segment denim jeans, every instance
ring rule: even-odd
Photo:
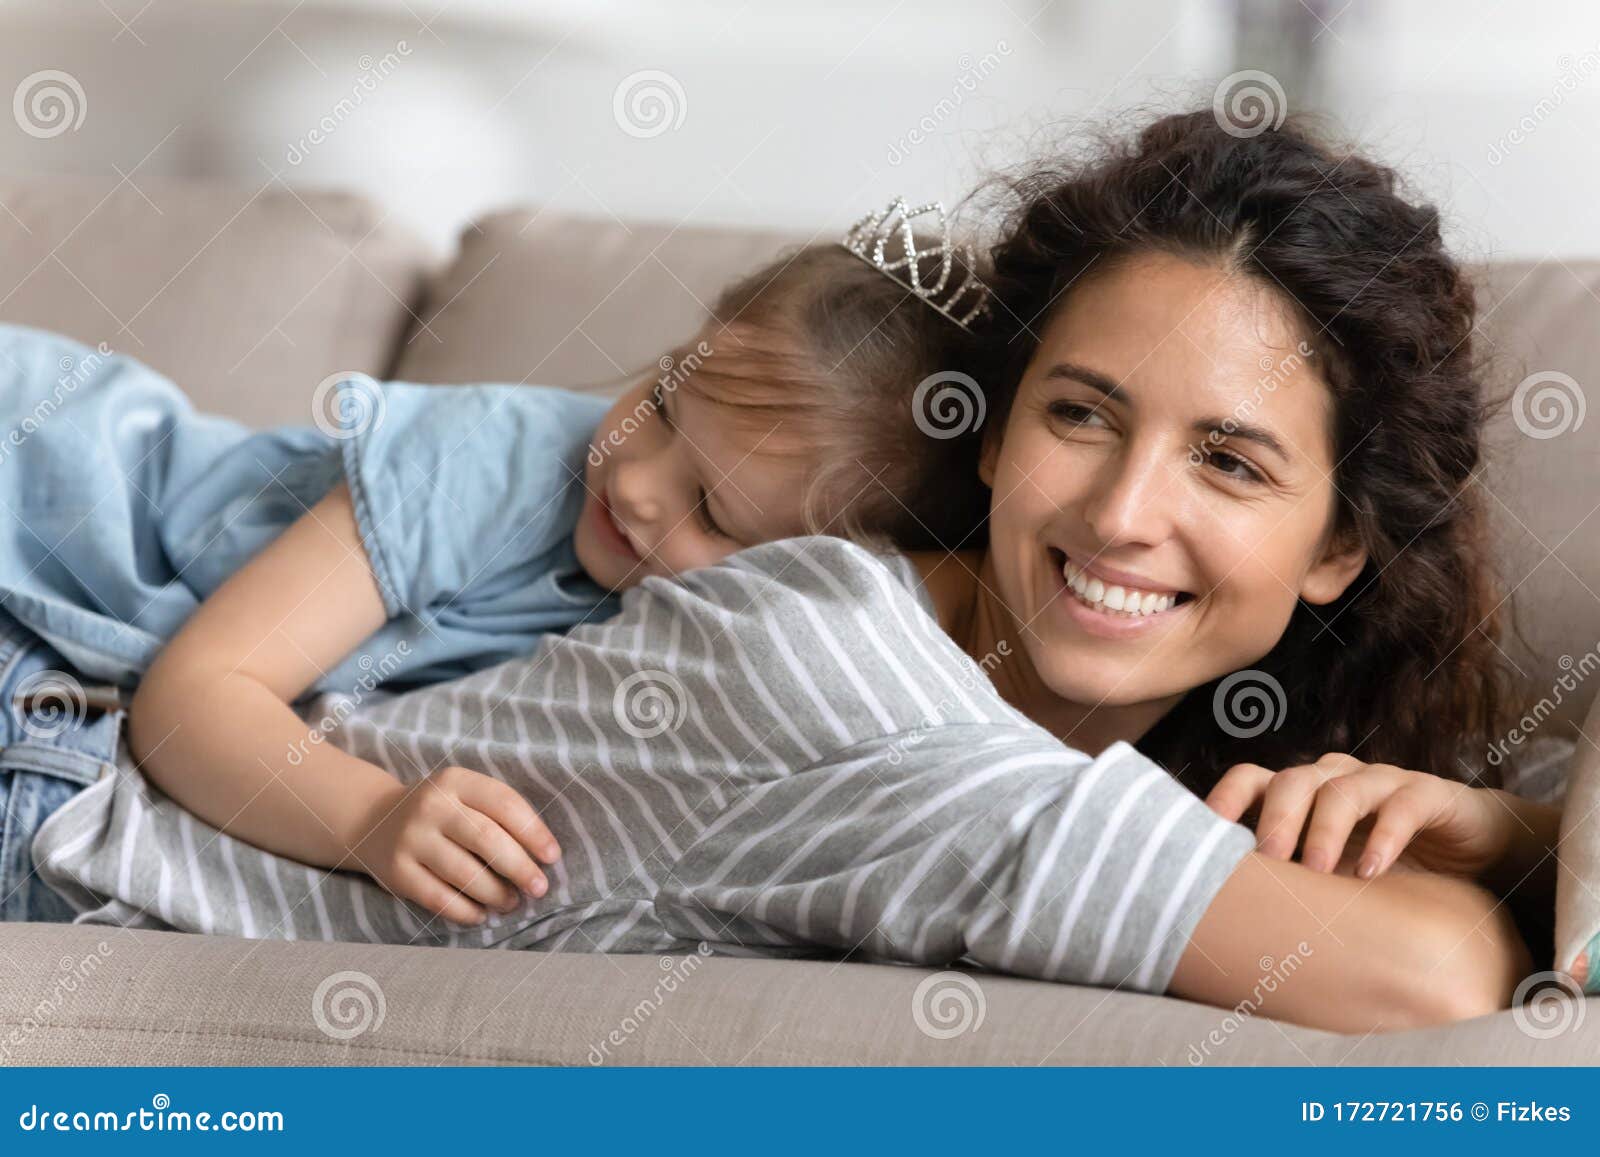
[[[76,911],[37,876],[31,853],[32,838],[47,818],[79,792],[112,770],[125,712],[119,707],[102,708],[108,689],[88,683],[55,651],[0,609],[0,921],[71,922]]]

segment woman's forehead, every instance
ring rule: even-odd
[[[1281,293],[1246,275],[1160,253],[1129,260],[1073,289],[1048,323],[1030,366],[1030,377],[1042,384],[1063,364],[1087,368],[1125,387],[1124,401],[1136,410],[1157,408],[1183,418],[1215,417],[1271,427],[1310,460],[1326,459],[1330,451],[1332,400],[1297,312]]]

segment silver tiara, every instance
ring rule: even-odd
[[[968,323],[987,310],[988,290],[978,278],[971,245],[956,246],[951,239],[943,202],[935,201],[913,209],[898,195],[884,210],[866,215],[845,233],[841,244],[960,326],[968,329]],[[931,214],[936,224],[937,245],[919,250],[912,222]],[[937,278],[928,284],[922,280],[922,264],[931,258],[939,261]],[[952,284],[955,260],[959,254],[965,266],[965,274],[958,284]],[[898,240],[900,257],[890,259],[885,252],[888,242]]]

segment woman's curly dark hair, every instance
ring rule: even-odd
[[[1441,242],[1438,211],[1402,198],[1392,169],[1327,144],[1306,120],[1295,117],[1250,137],[1230,134],[1206,111],[1164,116],[1130,138],[1107,138],[1097,150],[1004,179],[1010,209],[991,259],[994,397],[992,421],[1000,423],[1050,314],[1077,285],[1130,254],[1157,251],[1227,265],[1271,288],[1294,310],[1335,402],[1336,533],[1356,535],[1369,551],[1369,563],[1340,599],[1326,606],[1297,605],[1281,641],[1254,667],[1282,685],[1287,707],[1281,726],[1244,739],[1222,729],[1214,702],[1220,679],[1193,689],[1137,745],[1201,795],[1235,762],[1283,768],[1338,751],[1471,782],[1486,770],[1484,754],[1503,729],[1516,682],[1497,643],[1507,625],[1478,480],[1483,426],[1498,402],[1487,399],[1472,346],[1476,309],[1473,286]]]

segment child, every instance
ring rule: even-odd
[[[75,526],[46,552],[63,567],[0,567],[4,605],[87,676],[125,685],[143,674],[129,713],[129,746],[149,779],[191,812],[245,840],[311,864],[360,868],[401,897],[468,924],[548,887],[535,862],[554,863],[560,847],[523,798],[489,776],[443,767],[408,791],[380,768],[314,742],[288,704],[313,692],[436,681],[531,652],[539,635],[615,612],[616,594],[652,575],[669,576],[763,541],[817,531],[893,541],[905,549],[954,548],[980,526],[986,506],[973,463],[982,397],[968,396],[967,428],[941,431],[922,383],[946,379],[969,358],[969,337],[928,261],[908,283],[882,255],[819,244],[774,264],[726,291],[700,335],[610,406],[568,391],[510,386],[432,387],[352,379],[332,387],[335,421],[250,435],[225,420],[195,416],[172,386],[120,359],[63,402],[99,440],[89,449],[40,422],[24,471],[56,476],[58,490],[17,512],[28,536],[34,519]],[[44,336],[15,330],[4,335],[18,354],[42,340]]]

